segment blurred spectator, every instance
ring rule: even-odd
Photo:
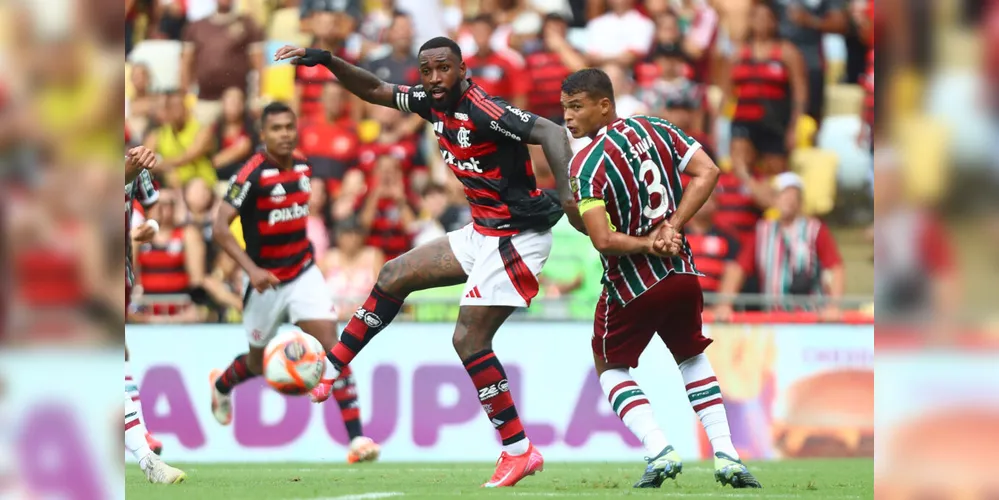
[[[405,13],[397,11],[392,16],[391,23],[385,32],[385,45],[379,50],[372,53],[370,58],[362,66],[384,81],[399,84],[414,86],[420,83],[419,64],[413,52],[413,30],[412,19]]]
[[[805,112],[815,119],[817,123],[822,123],[825,94],[825,61],[823,45],[823,35],[830,33],[843,34],[847,33],[849,23],[845,0],[779,0],[781,8],[780,18],[780,36],[799,50],[803,56],[807,75],[807,107]],[[754,13],[754,23],[759,21]]]
[[[468,74],[487,94],[502,98],[519,108],[526,108],[528,94],[531,89],[531,83],[521,61],[507,52],[498,52],[493,49],[489,42],[495,28],[495,22],[490,14],[481,14],[469,22],[469,27],[477,48],[476,53],[463,55],[468,69]]]
[[[362,16],[362,2],[359,0],[299,0],[300,13],[301,19],[306,20],[315,21],[315,14],[326,13],[342,13],[347,15],[354,19],[360,19]]]
[[[846,83],[852,83],[861,81],[867,69],[868,54],[873,50],[873,34],[871,17],[873,4],[873,0],[846,0],[850,3],[847,8],[848,14],[848,28],[844,38],[846,49]]]
[[[363,226],[354,218],[348,218],[337,224],[335,230],[337,235],[335,247],[330,248],[320,263],[329,291],[333,298],[335,307],[340,321],[346,321],[362,303],[375,283],[380,270],[386,258],[376,246],[365,245],[366,233]]]
[[[153,94],[151,76],[148,66],[141,64],[133,64],[130,71],[131,91],[126,100],[126,113],[125,120],[128,131],[132,137],[140,138],[144,137],[151,123],[155,120],[157,105],[157,96]]]
[[[610,63],[618,64],[625,67],[629,67],[646,56],[652,45],[655,29],[654,23],[635,9],[635,0],[608,0],[609,11],[591,20],[587,25],[588,41],[586,48],[586,53],[591,66],[600,66]],[[620,116],[630,116],[625,113]]]
[[[138,279],[133,299],[140,305],[137,315],[162,317],[173,316],[172,320],[179,322],[193,322],[199,319],[191,304],[189,295],[190,285],[189,271],[192,263],[185,254],[185,248],[188,244],[205,245],[204,241],[199,238],[185,239],[185,228],[178,226],[178,218],[175,210],[177,202],[172,190],[162,190],[157,203],[147,210],[146,217],[158,221],[160,229],[153,236],[151,241],[133,247],[135,268]],[[192,262],[200,267],[203,274],[203,262]],[[140,322],[139,318],[130,318]]]
[[[219,179],[224,181],[235,175],[245,162],[258,148],[259,136],[252,116],[246,108],[244,93],[237,88],[229,88],[223,95],[223,112],[219,120],[209,129],[212,133],[208,152],[214,152],[212,163],[217,170],[217,175]]]
[[[957,269],[953,261],[950,237],[941,222],[931,212],[908,205],[905,199],[905,176],[895,152],[887,146],[876,152],[875,189],[875,210],[876,218],[874,227],[875,275],[875,301],[878,320],[922,322],[932,318],[940,320],[952,319],[960,301],[957,283]]]
[[[616,64],[607,64],[601,68],[608,76],[612,83],[615,94],[615,101],[617,112],[620,117],[628,117],[649,113],[648,109],[633,93],[634,85],[630,78],[622,67]]]
[[[683,51],[683,35],[680,25],[679,17],[672,10],[668,10],[655,16],[655,33],[653,43],[646,61],[638,61],[635,66],[637,84],[641,86],[647,86],[652,84],[656,78],[661,76],[663,68],[654,63],[658,54],[675,54],[686,63],[687,59],[686,55]],[[685,66],[683,76],[688,77],[693,76],[692,72],[688,72]]]
[[[176,188],[184,185],[196,178],[203,180],[208,186],[214,187],[218,179],[211,160],[204,149],[196,147],[196,140],[203,127],[198,121],[191,116],[185,103],[185,94],[178,92],[168,92],[161,97],[161,124],[150,132],[144,141],[144,145],[158,154],[162,159],[157,169],[157,174],[165,176],[168,186]]]
[[[177,40],[181,38],[183,31],[188,22],[188,2],[184,0],[148,0],[151,5],[152,15],[151,21],[155,22],[155,26],[159,33],[154,34],[156,38],[163,37],[168,39]],[[203,1],[194,1],[190,4],[198,4],[205,5],[209,2]],[[192,11],[192,14],[197,15],[196,11]]]
[[[717,37],[719,26],[719,16],[713,5],[718,0],[683,0],[681,12],[686,27],[682,47],[683,51],[694,64],[695,71],[694,78],[698,81],[703,82],[708,81],[709,55]]]
[[[416,219],[408,198],[403,172],[399,160],[393,156],[385,155],[378,158],[373,175],[369,176],[369,188],[367,196],[358,204],[360,225],[368,232],[367,244],[383,251],[388,261],[411,249],[411,240],[408,229]]]
[[[395,16],[399,12],[396,8],[394,0],[371,0],[366,7],[364,16],[361,21],[359,31],[362,36],[367,39],[378,42],[382,42],[386,41],[386,32],[395,20]],[[412,55],[414,47],[407,48]]]
[[[714,218],[714,224],[735,234],[743,244],[748,244],[747,240],[752,238],[757,224],[763,214],[763,209],[769,208],[773,203],[774,193],[768,177],[756,177],[750,176],[744,179],[737,173],[724,171],[720,174],[714,195],[717,208]]]
[[[313,247],[314,258],[316,262],[322,262],[331,241],[329,232],[326,225],[325,208],[328,200],[328,196],[325,183],[321,178],[313,177],[311,180],[311,193],[309,203],[309,215],[306,228],[307,236]]]
[[[339,57],[355,64],[361,57],[360,44],[347,42],[355,24],[352,18],[345,14],[329,11],[320,11],[312,14],[311,19],[313,37],[310,47],[326,50]],[[302,66],[295,66],[295,109],[301,121],[321,120],[323,110],[320,102],[324,85],[329,82],[336,81],[336,77],[326,68],[321,65],[312,67]],[[348,110],[356,106],[361,102],[352,98],[354,102],[348,101]]]
[[[329,82],[324,87],[322,97],[323,113],[318,120],[302,120],[300,127],[300,138],[299,147],[302,153],[307,156],[312,167],[313,176],[327,181],[329,190],[336,192],[348,168],[355,164],[357,160],[359,141],[356,129],[356,125],[346,111],[346,101],[349,94],[336,82]]]
[[[731,159],[737,172],[748,172],[760,163],[763,170],[770,176],[787,170],[787,155],[795,146],[797,139],[796,133],[798,120],[804,111],[808,91],[805,72],[801,54],[793,44],[778,37],[776,9],[770,3],[759,3],[752,10],[753,17],[748,41],[739,47],[731,63],[731,73],[726,85],[728,98],[736,107],[732,123]]]
[[[710,142],[704,132],[705,113],[702,104],[704,97],[703,87],[686,77],[686,60],[683,53],[677,47],[668,52],[660,48],[650,56],[659,76],[652,81],[644,88],[640,88],[636,94],[640,101],[654,114],[668,120],[691,136],[695,138],[705,146],[709,146]]]
[[[234,0],[217,0],[217,11],[209,17],[190,23],[184,30],[183,38],[184,46],[181,58],[180,79],[182,91],[189,92],[196,84],[198,98],[195,115],[200,123],[215,123],[222,111],[222,96],[225,90],[231,87],[239,88],[248,96],[259,97],[261,88],[259,81],[264,66],[263,45],[264,33],[251,17],[234,12],[233,6]],[[250,82],[250,75],[254,75],[254,82]]]
[[[684,227],[684,234],[691,249],[697,270],[704,274],[700,278],[701,289],[706,293],[717,293],[722,290],[737,289],[741,273],[737,260],[742,246],[737,236],[715,225],[714,220],[717,208],[716,195],[712,194],[701,208]]]
[[[396,109],[369,103],[366,107],[370,119],[362,123],[360,128],[364,130],[361,136],[362,142],[358,152],[358,166],[367,173],[373,172],[378,157],[390,155],[399,160],[404,175],[411,175],[417,166],[422,168],[419,150],[419,132],[423,130],[425,122],[416,114],[406,114]]]
[[[545,19],[541,33],[541,46],[526,53],[526,62],[527,78],[534,83],[529,95],[527,109],[536,114],[558,123],[563,123],[563,112],[560,101],[562,80],[572,72],[586,67],[586,60],[566,39],[568,24],[565,19],[556,14],[549,14]]]
[[[413,236],[413,247],[419,246],[446,235],[444,227],[440,220],[448,207],[447,190],[441,185],[431,184],[425,188],[421,199],[419,215],[409,230]]]
[[[755,274],[759,277],[761,291],[767,298],[772,308],[793,310],[803,307],[809,308],[811,304],[796,304],[792,306],[782,304],[781,299],[787,297],[827,297],[829,300],[822,309],[823,318],[828,321],[838,320],[840,316],[838,300],[843,297],[845,277],[841,256],[830,231],[819,219],[802,215],[803,183],[797,174],[786,172],[775,177],[777,197],[775,204],[779,214],[778,220],[761,220],[757,225],[754,241],[745,246],[739,257],[740,273],[739,280],[733,280],[731,287],[721,289],[722,294],[733,297],[742,285],[744,275]]]

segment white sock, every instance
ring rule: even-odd
[[[613,409],[621,420],[642,443],[650,457],[657,457],[669,444],[664,433],[657,423],[653,410],[646,397],[630,374],[629,369],[611,369],[602,373],[599,378],[601,386],[606,394]]]
[[[126,393],[124,397],[125,401],[125,447],[141,465],[144,468],[143,464],[148,456],[153,454],[146,441],[146,429],[139,416],[138,404],[132,401],[131,397]]]
[[[125,391],[127,396],[135,401],[138,413],[139,420],[144,420],[139,394],[138,381],[133,378],[129,361],[125,361]]]
[[[719,384],[706,354],[702,353],[686,360],[679,365],[689,401],[703,426],[715,453],[724,453],[737,460],[739,456],[732,443],[730,430]]]
[[[525,438],[509,445],[503,445],[502,449],[510,455],[516,456],[518,455],[522,455],[528,452],[530,444],[529,438]]]
[[[339,371],[333,364],[329,359],[327,355],[325,363],[325,371],[322,379],[329,380],[335,380],[339,375]]]

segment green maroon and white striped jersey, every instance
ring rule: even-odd
[[[575,154],[570,164],[570,187],[581,207],[587,199],[602,200],[614,230],[632,236],[644,236],[652,227],[672,216],[682,197],[681,173],[701,145],[667,120],[645,116],[617,119],[600,131],[591,143]],[[689,245],[684,237],[681,255],[666,259],[644,254],[621,256],[602,256],[605,272],[602,280],[610,296],[624,306],[671,273],[697,274]]]
[[[135,277],[133,273],[132,252],[131,227],[134,204],[136,201],[144,207],[151,207],[159,199],[159,192],[153,179],[147,170],[142,170],[137,178],[125,186],[125,198],[126,252],[126,284],[129,288],[133,286]]]

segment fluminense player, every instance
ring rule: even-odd
[[[682,460],[656,422],[650,403],[630,372],[653,337],[658,334],[676,360],[686,388],[687,396],[713,447],[716,480],[737,488],[760,488],[759,483],[740,460],[734,447],[718,382],[704,350],[712,342],[702,334],[701,319],[703,296],[689,246],[681,234],[683,227],[708,198],[717,181],[719,170],[697,142],[666,120],[643,116],[619,119],[615,109],[614,90],[608,75],[597,69],[585,69],[569,75],[563,82],[561,98],[567,127],[574,138],[590,137],[593,141],[573,156],[570,168],[570,184],[591,241],[602,257],[604,290],[597,305],[591,344],[599,381],[615,413],[641,441],[649,455],[646,471],[634,487],[659,487],[668,478],[675,478],[682,468]],[[681,171],[692,177],[685,191],[681,185]]]
[[[336,312],[322,275],[315,263],[313,248],[306,234],[311,188],[311,167],[305,158],[294,153],[298,142],[298,125],[296,115],[287,105],[277,102],[264,107],[261,118],[261,136],[266,149],[252,156],[232,179],[213,226],[214,239],[247,273],[249,282],[244,299],[243,321],[249,344],[248,352],[239,356],[224,370],[215,370],[210,374],[213,415],[224,426],[232,422],[231,392],[238,384],[263,373],[263,350],[284,322],[290,322],[318,340],[328,349],[337,341]],[[333,394],[339,405],[350,440],[347,459],[350,463],[376,460],[380,451],[379,446],[362,433],[354,379],[350,371],[327,366],[327,370],[335,380]],[[246,248],[236,240],[230,228],[238,215]]]
[[[432,124],[443,159],[464,186],[474,222],[384,264],[371,294],[355,313],[328,357],[337,369],[344,369],[357,354],[395,318],[407,296],[414,291],[465,283],[452,343],[473,383],[487,417],[498,432],[503,446],[494,475],[483,487],[508,487],[543,468],[543,456],[528,440],[514,404],[503,366],[491,348],[494,334],[517,307],[527,307],[538,292],[537,277],[549,255],[552,242],[551,228],[560,218],[567,204],[570,220],[582,227],[567,184],[567,166],[572,154],[563,128],[487,94],[470,78],[458,44],[440,36],[424,43],[417,54],[422,84],[413,87],[391,84],[325,51],[287,46],[276,51],[275,60],[291,59],[294,64],[310,66],[323,65],[333,73],[344,88],[368,102],[417,114]],[[537,188],[527,144],[540,144],[555,175],[561,201]],[[329,394],[329,381],[314,389],[320,398]]]
[[[150,446],[158,444],[149,439],[150,435],[143,424],[137,387],[130,387],[134,384],[128,371],[128,351],[126,345],[126,372],[124,398],[125,406],[125,446],[134,457],[150,482],[168,484],[184,482],[187,476],[184,472],[163,462]],[[128,150],[126,157],[125,215],[127,251],[126,258],[125,306],[127,314],[131,304],[131,295],[135,277],[132,268],[132,237],[131,226],[133,207],[133,201],[137,200],[144,206],[151,206],[157,201],[159,194],[149,172],[156,166],[156,156],[154,152],[142,146]],[[155,231],[150,229],[137,234],[140,241],[144,238],[151,238]]]

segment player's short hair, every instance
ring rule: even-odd
[[[574,72],[566,77],[562,84],[561,89],[564,93],[571,96],[583,92],[595,100],[603,98],[608,98],[611,103],[615,103],[613,86],[609,77],[603,70],[595,68],[588,68]]]
[[[266,124],[268,116],[286,113],[291,113],[294,117],[294,112],[291,107],[284,103],[279,101],[275,101],[270,103],[264,107],[261,113],[261,124]]]
[[[453,40],[447,37],[439,36],[426,41],[419,49],[419,54],[426,50],[442,48],[448,48],[451,52],[457,56],[459,61],[463,61],[461,50],[458,44]]]

